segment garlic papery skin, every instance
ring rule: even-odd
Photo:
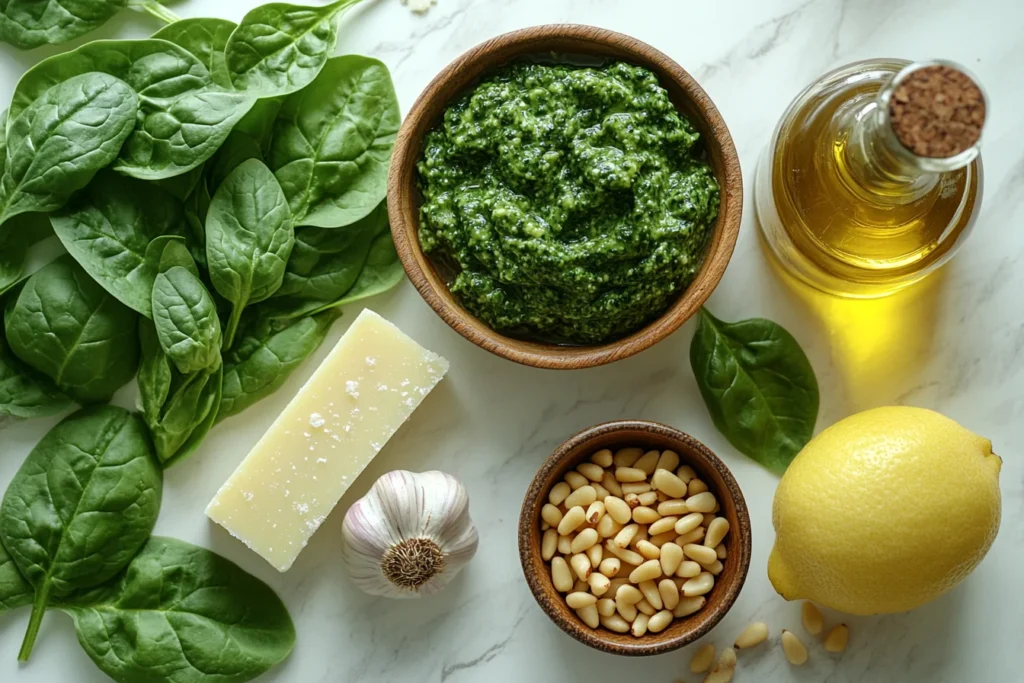
[[[444,588],[475,554],[478,546],[478,533],[469,516],[467,492],[459,480],[438,470],[420,473],[398,470],[387,473],[375,482],[368,494],[349,508],[343,522],[343,559],[354,582],[365,593],[393,598],[414,598],[432,594]]]

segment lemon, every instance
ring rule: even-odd
[[[813,439],[792,462],[775,493],[772,521],[778,536],[768,563],[769,578],[777,591],[788,600],[807,599],[847,613],[862,615],[908,611],[936,598],[963,580],[982,560],[997,535],[1002,503],[999,488],[1000,458],[992,453],[991,442],[965,429],[952,420],[930,410],[908,407],[883,407],[859,413],[838,422]]]

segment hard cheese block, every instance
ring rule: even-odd
[[[288,570],[307,542],[359,474],[447,372],[447,360],[423,348],[386,319],[369,310],[364,310],[311,378],[207,506],[206,514],[282,572]]]

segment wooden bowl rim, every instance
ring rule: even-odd
[[[559,446],[537,471],[526,492],[521,509],[518,530],[518,542],[521,565],[528,585],[539,606],[560,629],[581,643],[608,653],[629,656],[651,656],[676,650],[699,640],[715,627],[735,603],[747,578],[752,555],[752,530],[747,505],[738,483],[725,463],[704,444],[689,434],[661,423],[643,420],[616,420],[589,427],[577,433]],[[721,597],[716,610],[706,609],[693,616],[703,616],[694,628],[678,635],[670,634],[671,628],[659,634],[647,634],[625,644],[604,636],[604,630],[593,630],[583,625],[569,607],[561,601],[556,608],[546,599],[545,588],[551,579],[546,573],[542,576],[532,569],[536,561],[540,560],[540,544],[534,541],[533,531],[538,528],[539,516],[538,498],[547,494],[545,482],[562,461],[578,449],[587,457],[587,445],[600,437],[626,431],[643,431],[685,445],[678,452],[682,461],[687,457],[699,459],[721,476],[736,513],[738,528],[730,529],[730,534],[735,534],[740,552],[736,557],[731,552],[727,561],[738,564],[736,571]]]
[[[412,106],[397,135],[388,181],[388,207],[395,247],[408,276],[424,300],[454,330],[478,346],[517,363],[546,369],[577,369],[607,364],[641,352],[671,334],[699,310],[721,279],[734,250],[741,223],[743,203],[742,174],[733,139],[717,108],[694,78],[666,54],[635,38],[605,29],[579,24],[550,24],[505,33],[472,48],[448,65],[429,83]],[[679,297],[660,317],[625,338],[594,346],[573,346],[550,344],[514,338],[495,331],[460,306],[421,249],[417,238],[419,222],[414,169],[422,148],[422,137],[437,121],[425,119],[436,99],[444,97],[450,82],[463,80],[468,72],[472,74],[471,82],[494,67],[479,67],[495,51],[513,50],[518,55],[545,53],[543,45],[554,40],[574,40],[629,54],[621,59],[656,70],[661,78],[667,77],[687,95],[722,152],[721,169],[712,164],[721,180],[719,214],[701,270]],[[459,86],[444,100],[442,110],[465,89]]]

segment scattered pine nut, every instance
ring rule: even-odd
[[[679,603],[673,611],[673,615],[678,618],[685,617],[697,612],[705,606],[707,600],[702,596],[697,596],[693,597],[685,597],[681,598]]]
[[[611,631],[619,633],[627,633],[630,629],[630,623],[617,614],[606,617],[601,617],[600,622],[601,626]]]
[[[570,560],[570,565],[578,577],[582,581],[586,581],[591,573],[592,569],[589,559],[585,554],[574,554]]]
[[[579,464],[576,469],[579,473],[586,477],[590,482],[600,482],[603,477],[604,472],[604,468],[592,462],[587,462]]]
[[[697,576],[701,573],[702,569],[699,564],[691,560],[686,560],[681,563],[676,572],[676,576],[689,579]]]
[[[639,448],[623,448],[616,452],[613,458],[613,464],[617,467],[631,467],[644,453],[643,449]]]
[[[619,615],[628,622],[632,622],[635,621],[640,613],[635,604],[621,603],[617,601],[616,604],[616,608]]]
[[[622,524],[618,523],[609,515],[605,515],[598,523],[597,528],[599,535],[603,538],[607,538],[614,537],[622,528]]]
[[[721,653],[715,668],[719,670],[728,669],[735,669],[737,665],[737,654],[734,648],[726,648]]]
[[[708,644],[699,648],[691,659],[690,666],[691,673],[697,674],[707,672],[714,662],[715,652],[715,646],[712,644]]]
[[[671,579],[663,579],[658,585],[659,592],[664,608],[670,610],[674,610],[678,604],[680,599],[679,589],[675,582]]]
[[[557,525],[558,534],[565,536],[574,531],[580,526],[584,524],[586,516],[585,511],[583,507],[577,506],[568,510]]]
[[[703,540],[706,534],[704,527],[699,527],[688,533],[677,537],[674,542],[682,546],[692,543],[697,543]]]
[[[707,527],[716,519],[716,515],[713,513],[703,513],[703,522],[702,526]]]
[[[681,547],[674,543],[668,542],[660,547],[661,554],[660,559],[664,575],[671,576],[677,571],[684,558],[684,554]]]
[[[713,494],[708,491],[695,494],[686,499],[687,508],[694,512],[707,513],[712,512],[717,502]],[[567,507],[570,504],[566,502]]]
[[[635,523],[648,525],[659,520],[661,516],[653,509],[642,505],[633,509],[633,519]]]
[[[702,480],[694,478],[688,482],[688,496],[694,496],[709,490],[706,484]]]
[[[597,529],[587,528],[581,531],[573,540],[571,544],[571,552],[574,554],[583,553],[600,541]],[[686,552],[685,547],[683,552]]]
[[[800,666],[807,662],[808,656],[808,651],[798,637],[788,630],[783,630],[781,636],[781,642],[787,661],[794,666]]]
[[[844,624],[840,624],[831,629],[825,637],[824,642],[824,646],[827,651],[834,654],[842,653],[847,647],[849,638],[849,631],[848,626]]]
[[[618,558],[612,557],[603,559],[599,566],[599,572],[607,577],[612,578],[618,573],[621,567],[621,562]]]
[[[682,480],[687,483],[696,478],[696,474],[692,468],[687,465],[679,467],[676,471],[676,475]]]
[[[635,552],[625,548],[619,548],[613,541],[607,541],[604,548],[610,552],[624,563],[630,565],[638,566],[644,562],[644,557]]]
[[[683,546],[683,551],[686,556],[702,565],[710,565],[717,561],[717,555],[713,548],[709,548],[703,545],[692,543]],[[593,531],[591,530],[584,530],[580,535],[582,536],[586,531]]]
[[[578,472],[570,471],[564,477],[565,482],[569,484],[570,488],[574,491],[589,484],[589,480]]]
[[[598,567],[603,560],[603,549],[602,544],[598,543],[585,551],[586,554],[593,568]],[[709,568],[708,570],[716,573]]]
[[[635,509],[636,507],[640,505],[639,500],[638,494],[630,493],[625,495],[624,500],[631,509]]]
[[[591,462],[603,468],[610,467],[613,463],[613,455],[610,449],[603,449],[598,451],[591,456]]]
[[[614,538],[612,543],[619,548],[627,548],[636,536],[639,530],[639,524],[628,524],[622,528],[618,534]]]
[[[767,625],[762,622],[754,622],[747,627],[736,639],[734,646],[737,649],[751,648],[765,641],[769,635],[769,630]]]
[[[722,562],[716,559],[714,563],[706,565],[701,565],[704,569],[710,573],[715,576],[719,576],[725,568]]]
[[[618,497],[612,496],[608,496],[604,501],[605,508],[608,515],[616,522],[624,525],[629,523],[632,517],[632,510],[624,500]]]
[[[595,596],[599,597],[605,595],[608,591],[610,587],[610,579],[606,576],[598,572],[592,572],[588,579],[588,583],[590,588],[590,592]]]
[[[566,597],[566,601],[569,607],[576,609],[581,609],[587,606],[596,604],[598,598],[589,593],[581,592],[571,592]]]
[[[545,561],[550,561],[557,550],[558,538],[557,530],[549,529],[543,533],[541,549],[542,559]]]
[[[656,469],[664,469],[673,472],[676,470],[679,465],[680,459],[678,454],[671,450],[664,450],[661,454],[657,463]]]
[[[671,531],[673,531],[678,518],[674,517],[668,517],[662,516],[662,517],[650,525],[648,529],[648,534],[652,536]]]
[[[674,529],[678,535],[685,535],[702,526],[703,522],[703,517],[702,513],[693,512],[695,513],[689,513],[677,520]]]
[[[644,493],[640,493],[638,496],[638,500],[642,506],[649,507],[657,514],[653,507],[658,503],[658,497],[656,492],[649,491]]]
[[[572,588],[574,583],[571,572],[568,565],[562,557],[553,557],[551,564],[551,572],[553,584],[558,592],[568,593]]]
[[[564,503],[567,508],[571,508],[578,506],[585,508],[597,500],[596,489],[588,484],[573,491],[566,499]]]
[[[640,565],[630,574],[629,578],[632,583],[638,584],[644,581],[656,579],[662,576],[662,569],[658,560],[648,560]]]
[[[635,469],[639,469],[643,471],[648,478],[655,473],[658,461],[660,458],[660,452],[656,450],[649,450],[635,462],[633,466]]]
[[[562,520],[563,516],[557,506],[548,503],[543,506],[541,510],[541,518],[552,527],[557,527]]]
[[[606,617],[615,614],[616,608],[614,600],[605,598],[599,599],[596,605],[597,610],[600,616]]]
[[[649,617],[644,614],[638,614],[631,626],[631,632],[633,636],[638,637],[642,636],[647,632],[648,628]]]
[[[589,590],[589,584],[587,581],[579,580],[578,579],[574,581],[573,589],[569,592],[578,592],[587,593]]]
[[[647,474],[642,470],[632,467],[617,467],[614,474],[616,480],[621,483],[642,482],[646,480]]]
[[[708,674],[704,679],[704,683],[731,683],[736,669],[729,669],[715,670]]]
[[[673,499],[659,503],[657,510],[663,517],[674,516],[680,517],[687,514],[689,511],[684,500],[680,499]]]
[[[698,576],[690,579],[683,584],[682,590],[683,596],[690,597],[702,596],[710,592],[714,585],[714,576],[707,572],[701,572]]]
[[[662,610],[663,604],[658,586],[653,579],[648,581],[644,581],[638,584],[638,588],[644,596],[645,600],[656,610]]]
[[[655,546],[660,548],[669,542],[673,542],[676,537],[674,529],[669,531],[649,537],[650,542]]]
[[[658,633],[664,630],[671,622],[673,618],[672,612],[668,610],[662,610],[649,618],[648,626],[648,630],[653,633]]]
[[[621,484],[621,489],[624,494],[633,494],[640,495],[646,493],[651,492],[651,485],[645,481],[639,482],[627,482]]]
[[[557,552],[563,555],[568,555],[571,551],[571,542],[574,536],[571,534],[569,535],[559,535],[557,543]]]
[[[814,604],[810,602],[803,602],[801,609],[801,614],[803,626],[806,632],[813,636],[819,636],[822,632],[824,628],[824,620],[822,614]]]
[[[602,479],[601,484],[611,494],[617,497],[622,498],[624,494],[619,483],[615,479],[611,471],[606,471]]]
[[[549,503],[555,506],[560,505],[571,492],[572,490],[568,483],[564,482],[560,482],[554,486],[549,494]]]
[[[661,552],[659,547],[654,545],[648,540],[641,540],[636,543],[637,550],[646,560],[652,560],[659,559]]]
[[[606,510],[605,503],[600,500],[596,500],[587,508],[586,517],[587,522],[591,524],[598,524],[605,514]]]
[[[727,559],[727,550],[725,544],[720,544],[715,548],[717,557],[721,560]]]
[[[684,498],[688,492],[687,484],[670,471],[663,469],[657,469],[651,480],[652,488],[663,492],[673,499],[677,499]]]
[[[591,628],[597,628],[600,624],[600,617],[595,605],[592,604],[576,610],[576,613],[585,624]]]
[[[636,607],[639,612],[648,616],[653,616],[657,611],[645,598],[636,604]]]
[[[704,542],[704,545],[711,548],[716,548],[724,540],[730,529],[730,525],[727,519],[723,517],[715,517],[707,526],[707,530]]]

